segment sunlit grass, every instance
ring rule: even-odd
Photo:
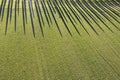
[[[48,6],[47,7],[50,14],[50,16],[52,20],[52,24],[49,26],[43,11],[42,6],[40,6],[41,11],[42,9],[42,14],[44,22],[44,26],[42,22],[42,24],[44,35],[45,36],[42,35],[41,30],[39,23],[38,18],[35,7],[34,5],[34,14],[33,21],[34,25],[35,37],[34,38],[31,22],[29,10],[28,5],[27,6],[27,25],[25,22],[25,29],[26,33],[24,35],[23,18],[22,9],[22,5],[20,5],[19,13],[19,17],[18,15],[18,11],[17,9],[16,22],[16,32],[15,30],[15,26],[14,22],[15,22],[14,8],[15,4],[13,7],[12,18],[10,23],[10,18],[9,16],[6,36],[5,33],[6,24],[7,12],[7,6],[5,9],[3,20],[4,21],[0,21],[0,80],[119,80],[120,70],[120,36],[120,31],[109,21],[103,16],[106,14],[113,23],[119,28],[120,28],[120,24],[103,10],[103,14],[103,15],[100,12],[92,6],[90,5],[95,12],[96,10],[96,14],[100,15],[100,16],[104,22],[104,23],[99,20],[90,10],[89,8],[88,8],[83,4],[88,11],[95,17],[97,22],[101,27],[104,31],[101,30],[95,22],[85,11],[82,7],[79,7],[84,13],[88,18],[90,23],[95,29],[99,35],[97,35],[86,21],[80,14],[72,4],[73,9],[76,11],[76,14],[79,14],[80,20],[81,22],[88,32],[88,34],[74,15],[72,11],[67,7],[69,11],[73,17],[75,19],[76,23],[74,22],[75,26],[76,26],[80,33],[80,35],[77,33],[73,25],[64,11],[62,7],[60,7],[64,13],[66,18],[69,22],[65,21],[72,34],[72,36],[70,35],[65,26],[58,13],[59,12],[54,13],[55,18],[60,28],[62,35],[62,37],[60,34],[56,25],[55,21],[50,12],[50,10]],[[120,8],[116,6],[110,6],[111,8],[115,10],[119,13]],[[113,14],[115,18],[119,21],[120,19],[118,16],[110,11],[110,14]],[[106,26],[107,25],[113,32],[110,31]],[[101,6],[98,8],[102,10]],[[108,10],[107,8],[104,9]]]

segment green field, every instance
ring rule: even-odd
[[[42,24],[44,35],[45,36],[42,35],[38,20],[37,14],[36,11],[34,3],[33,5],[34,15],[35,15],[33,19],[34,25],[35,36],[34,36],[32,28],[29,10],[28,4],[27,7],[27,24],[25,24],[25,31],[26,33],[24,34],[23,20],[22,13],[22,4],[20,5],[19,16],[17,11],[16,26],[16,30],[15,32],[14,19],[15,15],[14,14],[14,5],[15,7],[14,3],[13,6],[12,19],[10,23],[10,18],[9,18],[6,35],[5,34],[6,23],[7,11],[7,3],[6,5],[3,20],[3,21],[0,21],[0,80],[120,80],[120,32],[114,25],[98,12],[100,15],[104,20],[105,24],[109,26],[109,28],[114,32],[111,32],[94,14],[94,16],[97,20],[98,24],[101,26],[104,31],[104,32],[100,29],[86,12],[80,7],[80,9],[84,12],[91,22],[92,26],[94,27],[98,34],[96,34],[85,20],[79,13],[75,8],[74,8],[79,15],[82,23],[88,31],[89,35],[86,32],[81,26],[81,25],[70,10],[68,9],[73,16],[76,21],[76,23],[75,24],[80,33],[80,36],[77,32],[70,21],[66,14],[65,15],[68,21],[69,22],[66,22],[72,34],[72,36],[70,35],[58,14],[56,12],[55,17],[61,30],[62,36],[60,34],[57,28],[53,18],[47,5],[52,22],[49,27],[43,12],[43,10],[42,13],[45,24],[44,27]],[[119,28],[120,28],[120,24],[109,15],[106,12],[102,13],[108,15],[110,20]],[[109,6],[113,9],[120,13],[120,9],[119,6]],[[116,18],[119,22],[120,21],[120,17],[111,12]],[[90,12],[88,8],[86,9]],[[1,4],[2,0],[0,0]],[[93,9],[96,11],[98,10]],[[64,11],[63,8],[62,11]],[[91,14],[93,14],[92,11]],[[42,6],[41,9],[42,10]],[[1,16],[0,19],[1,20]]]

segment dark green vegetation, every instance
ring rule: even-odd
[[[0,80],[120,80],[120,11],[119,4],[120,6],[119,0],[79,0],[0,0],[0,40]]]

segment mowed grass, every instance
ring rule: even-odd
[[[22,10],[20,10],[20,12],[19,17],[17,14],[17,24],[16,33],[14,30],[14,10],[13,13],[12,18],[12,22],[9,21],[8,26],[7,33],[5,36],[6,16],[7,11],[5,11],[5,15],[3,21],[1,22],[0,20],[0,80],[119,80],[120,78],[120,31],[113,27],[114,26],[104,18],[107,25],[114,31],[113,33],[109,30],[100,22],[99,23],[104,30],[106,32],[103,32],[93,23],[94,26],[99,35],[96,35],[82,17],[82,21],[84,25],[90,34],[90,36],[85,32],[79,23],[78,21],[76,25],[81,35],[78,35],[77,33],[70,22],[67,23],[73,35],[74,36],[70,36],[70,35],[67,31],[58,15],[59,14],[55,14],[63,36],[61,37],[54,22],[53,17],[52,19],[53,23],[49,27],[46,21],[45,22],[45,26],[43,26],[44,34],[44,38],[41,33],[37,17],[35,14],[34,20],[35,34],[36,36],[34,37],[32,32],[32,28],[29,15],[29,11],[27,11],[28,17],[28,22],[26,25],[26,33],[25,35],[23,30],[22,15]],[[120,29],[119,25],[120,26],[116,21],[111,18],[111,19]],[[45,16],[44,19],[45,21]]]

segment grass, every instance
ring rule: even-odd
[[[15,33],[14,18],[14,10],[13,8],[11,23],[9,20],[8,23],[7,34],[5,35],[6,20],[7,14],[7,6],[5,9],[4,18],[3,16],[3,21],[0,21],[0,80],[119,80],[120,78],[120,31],[116,28],[103,16],[98,11],[94,9],[105,23],[104,25],[94,14],[94,16],[97,20],[98,24],[101,26],[104,31],[105,32],[103,32],[85,11],[80,7],[79,7],[89,19],[92,24],[99,35],[96,34],[90,27],[90,26],[74,7],[78,15],[81,19],[82,23],[89,33],[89,36],[87,33],[81,25],[77,19],[71,11],[70,12],[75,20],[76,21],[75,25],[78,30],[79,30],[80,34],[80,35],[77,33],[73,25],[67,16],[64,11],[63,11],[68,22],[64,19],[72,35],[72,37],[69,33],[60,17],[57,12],[54,15],[62,34],[62,38],[59,31],[50,12],[50,9],[48,9],[52,22],[52,24],[48,25],[46,18],[43,11],[42,12],[43,19],[45,23],[44,26],[42,25],[44,36],[42,35],[41,30],[39,23],[37,14],[35,10],[35,5],[34,8],[34,12],[35,16],[33,18],[34,29],[35,33],[35,37],[34,37],[32,29],[31,20],[29,11],[29,7],[27,10],[27,25],[25,22],[25,27],[26,33],[24,34],[23,20],[22,9],[22,5],[20,5],[19,15],[19,17],[17,12],[16,25],[16,31]],[[107,14],[106,14],[112,22],[120,28],[120,24]],[[113,7],[109,6],[114,9],[120,10],[120,8],[116,6],[117,7]],[[106,26],[106,25],[110,27],[110,28],[113,32],[110,31]],[[120,19],[117,15],[116,18],[118,20]],[[90,11],[91,10],[86,7],[86,9]],[[63,10],[62,6],[61,9]],[[93,14],[92,11],[91,14]]]

